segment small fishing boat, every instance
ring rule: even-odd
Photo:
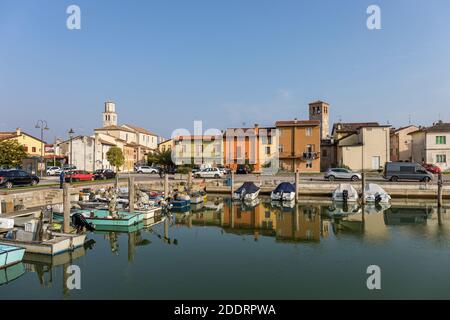
[[[90,210],[75,210],[71,212],[71,216],[77,213],[79,213],[85,218],[88,223],[92,223],[96,228],[99,226],[130,226],[136,224],[144,218],[137,213],[131,213],[122,211],[118,211],[114,218],[108,210],[96,209]],[[58,221],[62,221],[64,216],[59,213],[54,213],[54,219]]]
[[[86,234],[72,234],[68,235],[64,234],[59,235],[57,234],[50,234],[50,238],[45,240],[35,240],[32,232],[28,232],[21,229],[13,230],[9,232],[2,238],[0,238],[0,245],[12,246],[24,248],[26,252],[48,255],[56,255],[68,251],[72,251],[78,246],[84,244],[86,238]]]
[[[235,191],[232,196],[234,200],[253,200],[257,198],[259,194],[260,190],[260,187],[256,186],[253,182],[245,182],[242,186]]]
[[[354,202],[358,201],[358,194],[355,188],[350,184],[341,184],[333,191],[332,196],[332,200],[338,202]]]
[[[25,249],[21,247],[17,247],[13,246],[5,245],[0,244],[0,269],[8,267],[18,263],[21,262],[25,253]]]
[[[140,221],[150,219],[155,217],[161,215],[162,210],[161,206],[148,206],[148,207],[135,210],[133,212],[139,215],[138,220]]]
[[[377,184],[371,183],[365,185],[364,191],[364,195],[366,203],[389,203],[391,199],[391,196],[382,188]]]
[[[197,204],[202,203],[206,201],[206,192],[204,191],[196,191],[191,194],[190,197],[191,204]]]
[[[290,201],[295,200],[295,188],[293,184],[288,182],[281,182],[276,188],[276,189],[271,192],[271,199],[275,201]]]

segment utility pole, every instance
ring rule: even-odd
[[[40,175],[41,179],[43,177],[44,157],[44,149],[45,147],[43,139],[44,134],[44,130],[49,130],[47,122],[44,120],[38,120],[35,126],[35,128],[40,129],[41,133],[40,132],[41,148],[40,168]]]
[[[71,128],[68,133],[69,133],[70,143],[70,157],[69,166],[72,167],[73,165],[73,151],[72,144],[74,132],[75,131]],[[72,174],[70,174],[70,183],[72,183]]]

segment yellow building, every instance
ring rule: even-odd
[[[26,153],[31,157],[35,156],[39,157],[42,155],[42,151],[44,151],[43,155],[45,155],[45,142],[39,139],[24,132],[22,132],[20,128],[17,128],[15,132],[0,132],[0,141],[11,140],[15,140],[24,147]]]
[[[174,143],[173,139],[168,139],[158,144],[158,149],[160,152],[164,152],[168,150],[172,150],[174,145]]]

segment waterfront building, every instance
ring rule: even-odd
[[[160,152],[164,152],[170,150],[172,150],[174,146],[174,140],[172,139],[168,139],[163,141],[158,144],[158,149]]]
[[[0,141],[12,140],[16,140],[19,144],[23,146],[25,151],[29,157],[39,157],[42,155],[43,149],[45,146],[46,142],[29,134],[24,132],[18,127],[15,131],[7,132],[0,132]]]
[[[214,166],[223,164],[222,150],[223,148],[222,139],[221,135],[199,135],[201,136],[187,135],[183,136],[181,135],[173,138],[173,162],[177,165],[181,165],[194,164],[198,165],[205,164]]]
[[[390,161],[412,161],[412,137],[409,133],[416,131],[420,128],[414,125],[410,125],[396,129],[392,129],[390,135]]]
[[[278,141],[275,127],[261,127],[256,123],[254,127],[240,128],[229,128],[224,132],[223,139],[223,161],[226,166],[235,172],[239,165],[245,165],[250,167],[255,172],[260,173],[264,167],[270,166],[272,160],[276,157]]]
[[[302,172],[320,172],[321,122],[318,120],[296,120],[284,121],[276,121],[276,127],[278,130],[278,145],[279,165],[281,170],[286,171],[293,172],[297,171]]]
[[[333,125],[333,137],[336,141],[337,161],[337,166],[345,166],[358,171],[364,170],[368,171],[375,170],[381,170],[386,162],[390,161],[390,125],[380,125],[377,123],[338,123]]]
[[[450,168],[449,162],[450,154],[450,123],[445,123],[440,121],[429,127],[421,127],[416,131],[409,133],[412,139],[412,162],[434,164],[444,170],[449,170]]]

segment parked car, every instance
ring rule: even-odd
[[[99,169],[94,172],[94,179],[97,180],[102,180],[113,179],[116,177],[116,173],[112,170],[108,169]]]
[[[80,170],[73,170],[75,171],[71,171],[66,174],[65,175],[65,180],[66,182],[70,182],[72,179],[72,182],[85,181],[90,181],[94,180],[94,175],[95,174]]]
[[[215,179],[221,178],[225,175],[224,174],[220,169],[216,168],[209,168],[202,170],[195,173],[194,177],[199,178],[217,178]]]
[[[64,164],[63,169],[65,172],[70,171],[77,170],[77,167],[75,166],[69,165],[65,165]]]
[[[22,170],[13,169],[9,170],[0,170],[0,187],[4,187],[9,189],[15,186],[22,186],[29,185],[33,186],[39,184],[39,178],[35,175],[30,174]]]
[[[332,181],[336,179],[346,180],[357,181],[361,179],[362,179],[362,177],[360,173],[354,172],[348,169],[342,168],[330,168],[324,173],[324,178],[330,181]]]
[[[435,174],[441,173],[441,169],[437,166],[433,164],[424,164],[423,167],[429,172]]]
[[[52,166],[47,168],[46,173],[49,176],[55,176],[61,174],[62,170],[59,166]]]
[[[413,162],[387,162],[385,165],[384,174],[384,178],[391,181],[395,182],[399,180],[416,180],[426,182],[428,182],[434,179],[434,175],[426,170],[423,166]]]
[[[159,172],[158,168],[156,168],[149,166],[139,166],[136,168],[136,172],[139,173],[153,174],[157,174]]]

